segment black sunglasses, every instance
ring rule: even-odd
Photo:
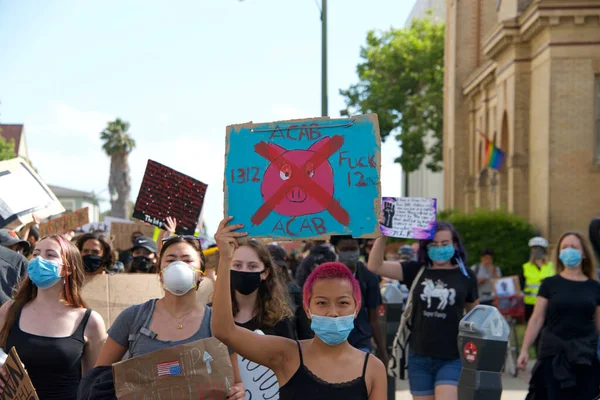
[[[176,238],[180,238],[188,240],[195,240],[199,242],[201,241],[200,237],[192,235],[174,235],[176,236],[171,236],[163,238],[162,241],[163,243]]]

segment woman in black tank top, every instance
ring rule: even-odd
[[[6,354],[14,347],[17,351],[29,374],[40,400],[76,400],[78,387],[82,374],[93,367],[106,334],[104,321],[99,314],[88,309],[80,294],[84,273],[84,266],[78,249],[61,235],[51,235],[38,242],[28,267],[28,276],[21,284],[14,300],[6,303],[0,308],[0,345]],[[5,371],[0,366],[0,373],[5,376]],[[0,380],[0,391],[5,386]]]
[[[304,286],[304,308],[311,321],[311,326],[316,338],[298,342],[283,337],[258,335],[236,325],[231,311],[230,282],[230,267],[233,255],[238,245],[237,239],[248,234],[238,231],[243,225],[228,225],[232,218],[226,218],[221,223],[215,237],[220,253],[219,274],[216,284],[214,302],[213,335],[243,357],[274,371],[280,387],[279,394],[281,400],[300,399],[323,400],[383,400],[387,398],[387,375],[382,362],[372,356],[352,347],[346,339],[354,326],[353,322],[361,303],[360,286],[348,268],[341,263],[326,263],[316,268],[309,276]]]

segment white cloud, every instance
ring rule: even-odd
[[[78,110],[68,105],[60,103],[50,103],[43,114],[31,117],[26,127],[27,133],[34,132],[52,134],[52,137],[84,137],[90,139],[99,138],[99,134],[106,126],[109,121],[114,120],[114,116],[107,113],[96,111],[86,111]]]

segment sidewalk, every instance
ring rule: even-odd
[[[501,400],[524,400],[528,392],[528,385],[530,377],[530,372],[536,361],[530,361],[526,372],[520,371],[519,376],[515,378],[505,375],[502,378],[503,391]],[[408,382],[407,380],[398,380],[396,384],[396,400],[412,400],[412,396],[410,394]]]

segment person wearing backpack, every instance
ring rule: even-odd
[[[411,394],[415,400],[456,400],[458,396],[457,386],[462,368],[457,343],[459,322],[465,314],[479,303],[476,277],[474,272],[465,267],[466,254],[458,233],[450,223],[437,221],[434,239],[420,241],[417,260],[398,263],[384,260],[386,237],[380,237],[375,241],[368,263],[369,270],[381,276],[399,280],[411,288],[405,311],[402,317],[399,330],[394,342],[394,349],[389,366],[389,373],[397,375],[395,370],[398,362],[395,358],[399,349],[409,344],[408,375]],[[408,327],[412,327],[412,332],[407,334]]]
[[[196,292],[204,274],[205,262],[199,239],[192,236],[173,236],[165,239],[160,252],[157,267],[160,272],[160,280],[166,292],[161,299],[152,299],[144,303],[131,306],[121,312],[108,331],[108,337],[97,360],[96,367],[89,375],[101,376],[103,371],[122,360],[139,356],[158,350],[212,337],[212,308],[196,300]],[[240,400],[245,398],[245,390],[241,381],[236,354],[230,354],[234,372],[235,382],[227,398]],[[82,395],[78,398],[91,398]]]
[[[480,263],[473,266],[471,268],[474,272],[477,279],[480,304],[494,306],[494,297],[493,282],[494,280],[502,277],[502,273],[500,268],[494,264],[493,260],[494,254],[492,249],[483,249],[480,254]]]

